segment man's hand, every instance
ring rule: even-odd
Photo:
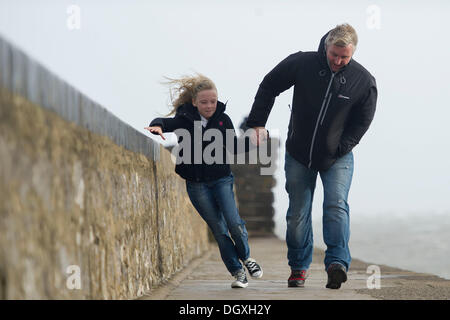
[[[143,128],[149,131],[153,134],[157,134],[160,135],[163,140],[165,140],[165,138],[163,134],[162,129],[160,126],[154,126],[150,127],[147,127]]]
[[[254,129],[250,137],[251,143],[257,146],[258,146],[267,140],[268,134],[266,129],[264,128],[266,127],[255,127],[252,129]]]

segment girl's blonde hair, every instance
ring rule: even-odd
[[[213,89],[217,92],[214,82],[205,76],[198,73],[194,76],[185,76],[178,79],[174,79],[165,77],[168,81],[163,83],[169,86],[169,92],[171,103],[173,107],[171,111],[167,116],[169,116],[176,113],[178,107],[195,99],[200,91]]]

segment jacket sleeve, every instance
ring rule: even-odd
[[[177,129],[182,127],[182,121],[183,121],[180,117],[176,116],[173,118],[156,118],[151,122],[149,126],[159,126],[161,127],[163,132],[172,132]]]
[[[270,112],[278,95],[291,87],[295,84],[296,79],[300,65],[299,60],[302,56],[302,52],[298,52],[290,55],[282,61],[272,70],[266,75],[260,84],[250,113],[247,122],[247,126],[250,127],[265,126]]]
[[[348,153],[359,143],[361,139],[368,129],[374,117],[377,99],[377,89],[375,79],[372,77],[368,92],[362,100],[360,104],[355,105],[354,109],[341,137],[340,143],[338,147],[336,156],[339,158]]]

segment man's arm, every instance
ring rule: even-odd
[[[289,56],[278,64],[278,65],[265,76],[259,87],[250,113],[247,122],[247,126],[253,128],[265,126],[270,112],[277,96],[284,91],[288,89],[295,84],[296,79],[300,65],[299,58],[302,54],[302,52],[298,52]]]
[[[361,139],[368,129],[374,117],[377,99],[377,89],[375,79],[372,79],[370,87],[367,94],[363,99],[360,105],[355,106],[355,109],[341,137],[336,156],[339,158],[348,153],[359,143]]]

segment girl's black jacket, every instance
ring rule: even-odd
[[[218,100],[216,111],[208,121],[207,125],[204,129],[200,123],[201,119],[197,108],[190,103],[187,103],[177,108],[175,117],[171,118],[156,118],[150,124],[150,126],[160,126],[163,132],[172,132],[178,129],[184,129],[189,132],[191,139],[191,147],[190,151],[191,155],[190,163],[180,163],[176,165],[175,170],[181,177],[187,180],[197,182],[206,182],[214,180],[230,175],[231,172],[226,145],[232,146],[232,149],[227,150],[233,154],[237,153],[237,141],[238,141],[232,121],[225,112],[226,105]],[[201,163],[195,164],[194,154],[195,150],[202,149],[202,154],[206,147],[215,141],[214,137],[209,141],[203,141],[203,136],[206,130],[212,128],[218,129],[222,133],[223,149],[223,159],[217,163],[207,164],[202,156]],[[200,139],[194,139],[194,121],[197,121],[197,130],[201,130],[201,135]],[[249,150],[249,141],[245,142],[245,151]],[[226,129],[231,129],[233,134],[226,135]],[[211,154],[215,157],[215,150],[211,146]],[[183,149],[181,149],[178,157],[183,157]],[[196,140],[203,145],[195,147]],[[178,143],[182,142],[181,134],[178,138]],[[227,139],[233,139],[233,141],[227,141]]]
[[[373,119],[376,107],[377,95],[376,79],[362,66],[357,61],[353,60],[334,74],[328,64],[325,48],[325,39],[328,33],[322,38],[317,52],[298,52],[290,55],[265,76],[258,89],[247,123],[247,127],[265,126],[276,97],[282,92],[294,85],[294,90],[291,113],[286,144],[286,148],[290,155],[306,166],[315,170],[325,170],[331,167],[338,158],[350,152],[358,143],[369,127]]]

